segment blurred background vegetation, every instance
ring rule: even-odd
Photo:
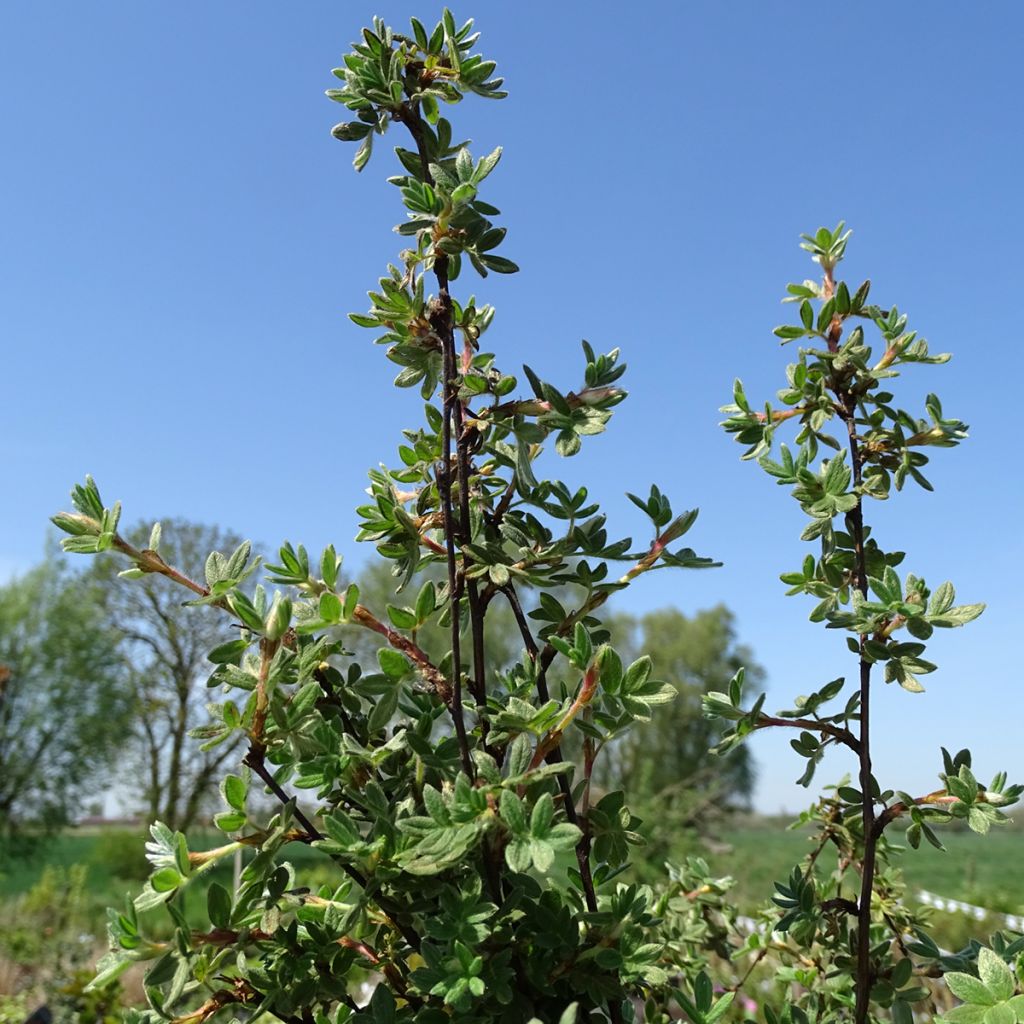
[[[222,761],[230,763],[238,752],[222,747],[203,753],[187,733],[205,720],[207,651],[232,637],[230,622],[183,605],[180,594],[156,577],[125,584],[112,578],[116,569],[101,558],[85,573],[75,573],[53,553],[43,565],[0,588],[0,920],[0,1024],[19,1024],[42,1005],[59,1024],[117,1021],[122,1007],[142,1002],[141,978],[130,972],[121,984],[99,995],[83,993],[94,963],[105,947],[105,907],[122,905],[148,875],[143,846],[146,825],[155,817],[189,831],[193,849],[217,845],[222,836],[206,824],[219,803],[215,782]],[[784,819],[761,816],[750,806],[757,768],[745,747],[722,759],[707,754],[719,727],[701,716],[700,697],[709,690],[723,690],[741,664],[755,687],[764,684],[764,672],[738,636],[730,609],[719,605],[688,616],[671,607],[636,616],[613,611],[606,622],[624,661],[649,653],[657,675],[678,688],[678,699],[599,758],[598,792],[625,789],[645,843],[634,850],[634,877],[652,884],[665,877],[665,865],[699,853],[716,875],[734,877],[741,911],[752,916],[770,898],[774,883],[808,852],[808,836]],[[1024,914],[1024,830],[1011,825],[982,842],[970,832],[950,834],[947,854],[927,847],[907,861],[907,892],[925,890],[1001,913]],[[201,578],[204,554],[239,543],[231,533],[203,524],[169,521],[162,546],[174,563]],[[519,635],[510,610],[498,606],[488,620],[489,673],[498,678],[520,657]],[[945,948],[959,948],[969,937],[989,934],[999,923],[970,914],[932,911],[936,938]],[[411,600],[380,565],[360,577],[361,601],[376,609]],[[291,855],[304,885],[337,882],[316,852],[300,846]],[[229,885],[231,865],[186,891],[185,913],[204,925],[207,887],[214,879]],[[365,664],[375,664],[378,644],[365,632],[343,627],[346,647]],[[114,780],[126,772],[143,781],[141,803],[129,806]],[[426,629],[416,640],[429,652],[443,650],[444,636]]]

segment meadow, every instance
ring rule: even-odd
[[[1024,827],[997,829],[984,838],[968,831],[944,833],[945,853],[926,844],[903,859],[908,895],[923,890],[1004,913],[1024,913]],[[88,889],[97,907],[122,904],[126,894],[138,892],[146,875],[140,834],[124,830],[100,831],[67,831],[41,844],[29,857],[7,857],[0,868],[0,901],[15,899],[34,886],[47,866],[66,868],[76,864],[86,865]],[[740,909],[749,914],[773,895],[773,881],[784,878],[810,849],[808,831],[788,830],[784,820],[752,818],[720,833],[712,851],[702,852],[717,875],[731,875],[736,881],[735,895]],[[324,863],[316,852],[297,845],[288,854],[297,867]],[[196,848],[216,845],[224,839],[220,833],[212,833],[193,842]],[[199,912],[205,904],[205,886],[188,894]],[[210,876],[226,883],[231,879],[229,865]],[[328,882],[329,870],[317,874],[317,882]],[[819,862],[827,869],[828,859],[825,853]],[[102,919],[97,916],[97,932],[102,928]],[[968,932],[976,931],[966,922]]]

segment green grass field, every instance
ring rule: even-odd
[[[987,837],[968,832],[947,833],[943,835],[946,853],[925,844],[917,851],[908,849],[902,863],[909,890],[925,889],[937,894],[1006,912],[1024,912],[1024,829],[995,829]],[[732,847],[730,852],[708,857],[715,870],[736,877],[738,901],[748,907],[772,895],[774,881],[785,877],[789,871],[810,849],[810,833],[806,830],[784,831],[781,826],[766,825],[762,828],[745,828],[725,832],[721,838]]]
[[[1004,913],[1024,913],[1024,829],[994,830],[988,837],[962,831],[944,836],[947,853],[927,846],[917,851],[908,851],[903,865],[910,894],[921,889]],[[28,858],[5,858],[0,873],[0,901],[24,894],[39,878],[47,865],[66,867],[76,863],[88,865],[88,889],[95,902],[98,934],[102,929],[102,906],[121,905],[126,895],[138,893],[145,875],[140,835],[67,832],[44,843]],[[810,848],[808,831],[786,831],[783,822],[766,821],[726,831],[719,838],[729,847],[725,851],[705,854],[715,873],[736,878],[736,902],[748,913],[772,897],[774,881],[784,879]],[[959,914],[936,913],[950,942],[992,931],[992,922],[975,923]],[[299,869],[313,863],[323,865],[323,876],[331,876],[331,869],[315,851],[297,845],[287,853]],[[199,922],[204,916],[207,879],[185,895],[187,912]],[[219,844],[224,839],[218,832],[193,843],[197,849]],[[230,885],[230,864],[210,876]],[[825,854],[819,863],[828,865]]]

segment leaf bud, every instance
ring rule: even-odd
[[[292,610],[291,600],[282,596],[280,592],[276,592],[271,607],[265,620],[264,633],[267,639],[271,641],[277,641],[281,639],[290,627]]]

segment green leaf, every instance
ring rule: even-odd
[[[945,975],[945,981],[951,992],[958,998],[966,1002],[984,1006],[991,1006],[996,1001],[993,995],[979,979],[963,972],[950,972]]]
[[[232,902],[228,891],[214,880],[207,891],[207,911],[210,922],[216,928],[228,928],[230,924]]]
[[[415,611],[417,622],[421,624],[427,620],[433,613],[436,608],[436,588],[433,581],[427,580],[421,588],[417,596],[415,607]]]
[[[249,647],[249,641],[238,639],[218,646],[206,656],[212,664],[238,664],[242,656]]]
[[[401,690],[400,685],[393,685],[382,695],[376,701],[368,717],[367,727],[371,733],[386,727],[394,716],[397,709]]]
[[[525,773],[532,759],[533,753],[528,734],[520,733],[509,747],[507,759],[507,777],[512,778],[517,778]]]
[[[508,274],[515,273],[519,271],[518,265],[508,259],[488,253],[482,253],[478,255],[480,260],[488,269],[497,273]]]
[[[531,840],[526,837],[515,839],[506,846],[505,853],[506,862],[511,871],[520,873],[528,871],[532,863]]]
[[[978,603],[950,608],[940,615],[929,616],[928,620],[933,626],[944,628],[959,627],[979,617],[984,611],[987,606],[983,603]]]
[[[221,784],[221,792],[227,804],[238,811],[244,811],[248,788],[246,782],[240,777],[230,774],[224,778]]]
[[[377,651],[378,661],[383,672],[390,678],[394,680],[399,680],[405,677],[412,670],[409,661],[399,652],[391,648],[384,648]]]
[[[246,814],[236,811],[220,812],[214,816],[214,824],[220,830],[226,832],[232,832],[237,831],[245,825],[246,821]]]
[[[340,621],[342,617],[343,606],[341,600],[338,595],[331,591],[326,591],[320,595],[319,604],[319,615],[322,620],[328,623],[335,623]]]
[[[414,612],[409,609],[388,604],[386,608],[390,620],[395,627],[402,630],[411,630],[416,628],[417,624],[417,618]]]
[[[293,696],[288,706],[291,721],[296,721],[312,709],[323,696],[323,690],[318,682],[310,681],[302,686]]]
[[[528,840],[531,859],[537,870],[545,873],[551,869],[555,860],[555,851],[545,840],[532,837]]]
[[[530,833],[536,837],[544,837],[548,833],[554,812],[553,800],[550,793],[544,793],[537,801],[531,813],[530,826]]]
[[[1004,1002],[993,1006],[986,1010],[983,1020],[984,1024],[1016,1024],[1017,1020],[1017,1016],[1011,1006]]]
[[[361,172],[368,162],[372,152],[372,145],[373,137],[372,132],[366,135],[353,160],[353,166],[357,172]]]
[[[155,892],[162,893],[169,892],[177,889],[183,880],[182,876],[176,868],[169,867],[165,867],[155,871],[150,878],[149,882]]]
[[[979,950],[978,959],[978,970],[981,981],[997,1001],[1004,1001],[1010,999],[1014,995],[1015,983],[1012,971],[1002,958],[991,949],[983,947]]]
[[[501,817],[509,827],[513,833],[522,834],[527,833],[527,824],[525,810],[522,802],[516,794],[508,789],[503,789],[500,796],[500,811]]]
[[[935,1020],[951,1024],[985,1024],[985,1019],[988,1007],[968,1003],[957,1007],[939,1016]]]

